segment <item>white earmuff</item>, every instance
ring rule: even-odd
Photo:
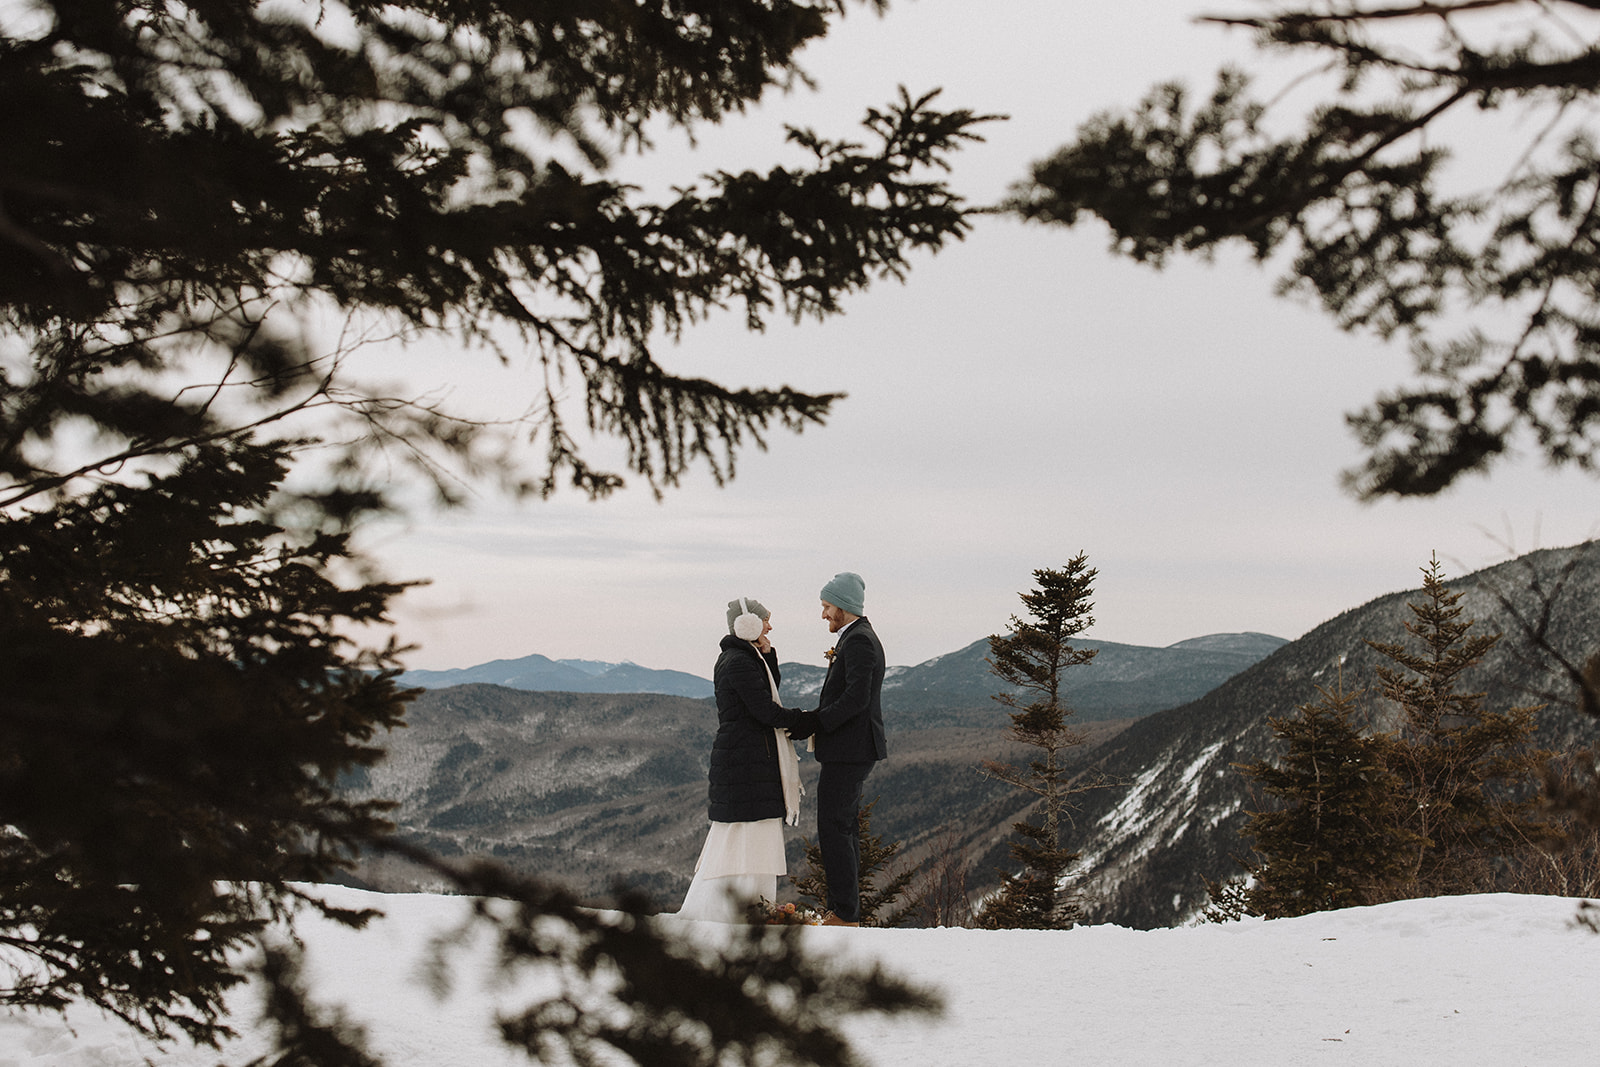
[[[733,632],[735,636],[743,640],[752,641],[759,639],[762,633],[764,621],[760,616],[749,610],[746,599],[741,596],[740,600],[741,612],[733,621]]]

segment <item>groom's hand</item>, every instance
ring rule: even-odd
[[[792,740],[803,740],[816,734],[820,727],[820,715],[815,711],[800,711],[796,725],[788,729]]]

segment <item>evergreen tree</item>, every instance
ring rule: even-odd
[[[1097,651],[1072,647],[1070,641],[1093,624],[1091,594],[1096,572],[1082,552],[1060,569],[1035,569],[1036,589],[1020,595],[1030,618],[1011,617],[1008,635],[990,636],[991,672],[1021,692],[1006,691],[992,698],[1012,711],[1006,737],[1040,751],[1026,770],[996,761],[984,761],[982,773],[1038,797],[1038,823],[1020,820],[1012,825],[1020,840],[1012,842],[1011,854],[1023,867],[1021,874],[1003,873],[998,895],[985,903],[977,921],[984,928],[1068,928],[1075,922],[1079,910],[1063,893],[1062,882],[1077,853],[1061,846],[1061,836],[1076,794],[1099,785],[1079,783],[1062,762],[1062,752],[1085,742],[1085,737],[1066,722],[1072,713],[1062,693],[1062,674],[1069,668],[1091,662]]]
[[[871,830],[871,815],[879,797],[863,805],[858,812],[858,837],[860,844],[860,862],[858,879],[861,904],[861,922],[863,926],[893,927],[902,926],[921,905],[921,898],[914,895],[906,898],[917,870],[908,868],[889,876],[891,863],[901,854],[902,842],[887,842]],[[822,911],[827,909],[828,889],[820,845],[810,839],[803,840],[808,873],[790,879],[800,896],[813,901]],[[876,884],[880,876],[888,876],[888,882],[880,889]]]
[[[1400,826],[1398,811],[1401,781],[1386,764],[1386,738],[1363,735],[1354,704],[1360,692],[1345,692],[1341,680],[1333,690],[1318,687],[1319,700],[1300,706],[1296,715],[1269,719],[1275,738],[1285,746],[1282,758],[1241,765],[1239,770],[1279,804],[1275,809],[1250,812],[1242,831],[1263,861],[1248,865],[1253,882],[1244,893],[1244,913],[1280,917],[1392,900],[1394,883],[1404,877],[1413,839]]]
[[[1245,878],[1217,879],[1203,878],[1208,894],[1208,902],[1201,912],[1206,922],[1223,923],[1239,921],[1248,916],[1261,915],[1250,903],[1250,887]],[[1251,865],[1242,859],[1237,861],[1247,868]]]
[[[1514,707],[1501,713],[1485,707],[1485,693],[1460,691],[1459,679],[1495,646],[1501,635],[1475,635],[1435,556],[1424,570],[1423,598],[1411,604],[1406,630],[1420,645],[1366,642],[1394,665],[1377,667],[1382,695],[1394,705],[1396,718],[1389,733],[1364,736],[1353,716],[1353,693],[1322,691],[1321,701],[1301,707],[1298,718],[1272,720],[1275,735],[1288,746],[1281,762],[1261,761],[1240,768],[1284,804],[1279,810],[1253,813],[1244,830],[1265,862],[1247,865],[1255,885],[1210,886],[1216,918],[1236,917],[1239,912],[1275,916],[1416,897],[1501,890],[1512,887],[1531,864],[1549,864],[1548,851],[1563,835],[1541,808],[1535,791],[1549,755],[1531,749],[1536,707]]]
[[[653,1063],[839,1062],[849,1054],[834,1021],[855,1007],[930,1009],[928,996],[872,973],[819,968],[790,942],[753,938],[716,956],[674,943],[632,913],[594,913],[540,882],[443,864],[388,837],[382,805],[349,805],[333,787],[338,775],[378,759],[382,733],[403,721],[396,648],[358,644],[402,587],[376,578],[349,542],[355,522],[386,506],[392,467],[408,464],[450,500],[460,479],[495,471],[514,492],[548,493],[564,480],[601,496],[636,474],[657,492],[702,461],[719,481],[732,475],[735,451],[771,430],[820,423],[837,395],[733,387],[673,374],[655,360],[656,347],[702,317],[732,306],[757,330],[774,315],[828,317],[847,296],[967,232],[970,210],[935,176],[983,118],[909,95],[866,114],[863,137],[836,140],[792,130],[802,164],[706,176],[655,204],[605,176],[613,152],[649,148],[646,129],[714,122],[803,77],[795,55],[847,7],[841,0],[689,0],[685,3],[281,3],[30,0],[0,23],[0,515],[0,1005],[59,1010],[83,1000],[152,1035],[214,1043],[236,1023],[220,1013],[264,927],[309,906],[358,925],[366,916],[329,909],[306,884],[336,877],[358,849],[401,853],[466,892],[506,897],[519,907],[479,914],[501,934],[509,967],[553,963],[573,984],[503,1029],[534,1055]],[[328,318],[353,337],[444,331],[464,359],[525,360],[536,370],[504,426],[430,402],[425,382],[396,395],[354,377],[348,345],[324,337]],[[292,959],[271,956],[263,970],[285,1055],[331,1064],[371,1062],[308,1023]],[[568,427],[572,417],[624,449],[619,471],[591,467]]]
[[[1426,896],[1494,889],[1497,860],[1553,837],[1552,830],[1541,817],[1533,790],[1544,754],[1530,748],[1538,707],[1514,707],[1502,712],[1485,707],[1483,692],[1462,692],[1458,687],[1463,673],[1480,662],[1499,640],[1501,635],[1471,634],[1476,620],[1465,618],[1460,595],[1447,588],[1436,556],[1424,570],[1423,600],[1411,604],[1406,630],[1422,647],[1367,641],[1368,645],[1396,665],[1377,668],[1382,694],[1397,707],[1399,717],[1386,761],[1403,783],[1404,804],[1399,825],[1414,841],[1408,859],[1410,885],[1404,896]]]
[[[1157,266],[1170,254],[1207,254],[1229,242],[1290,265],[1281,290],[1312,295],[1342,328],[1410,339],[1419,381],[1377,399],[1350,419],[1369,456],[1347,481],[1360,496],[1437,493],[1466,473],[1489,468],[1520,435],[1530,437],[1551,463],[1600,467],[1600,340],[1592,311],[1600,302],[1600,131],[1593,105],[1600,90],[1600,50],[1590,0],[1454,0],[1400,5],[1291,1],[1272,10],[1204,20],[1253,32],[1261,48],[1306,65],[1265,103],[1241,69],[1222,70],[1209,93],[1174,83],[1157,86],[1132,110],[1097,115],[1016,187],[1009,206],[1026,218],[1069,226],[1089,215],[1109,225],[1114,251]]]
[[[975,917],[975,927],[982,929],[1070,929],[1081,917],[1081,906],[1062,889],[1062,882],[1070,866],[1081,855],[1050,840],[1042,827],[1024,820],[1013,823],[1013,831],[1022,839],[1013,841],[1009,847],[1011,857],[1023,866],[1020,872],[1000,871],[1000,884],[994,895],[984,900]]]
[[[357,653],[345,633],[381,620],[396,585],[369,581],[348,587],[334,577],[350,560],[347,533],[293,529],[263,514],[288,465],[282,452],[227,443],[202,448],[170,474],[141,487],[108,484],[50,510],[0,523],[0,807],[0,1004],[55,1009],[83,1000],[147,1033],[210,1042],[230,1031],[220,1013],[224,993],[242,979],[239,956],[267,922],[305,905],[330,910],[298,883],[333,879],[361,846],[386,834],[385,803],[350,804],[333,788],[336,774],[380,759],[375,736],[400,723],[407,695],[395,688],[394,649]]]
[[[735,305],[753,330],[775,315],[826,317],[875,278],[904,276],[912,249],[936,250],[967,232],[969,209],[941,182],[928,179],[982,118],[909,96],[866,113],[863,136],[839,140],[793,130],[799,165],[709,175],[656,204],[604,175],[615,152],[648,146],[647,127],[714,122],[803,77],[795,53],[825,33],[844,0],[697,0],[619,5],[593,0],[564,3],[240,3],[233,0],[35,0],[0,28],[0,138],[7,146],[0,239],[0,507],[85,477],[127,477],[143,458],[172,456],[252,426],[345,440],[340,461],[358,473],[373,447],[432,476],[441,494],[459,494],[441,457],[478,469],[531,434],[541,468],[530,477],[516,451],[502,472],[515,489],[549,492],[564,478],[597,495],[621,485],[622,473],[589,466],[567,424],[574,417],[625,446],[625,468],[659,488],[702,460],[719,480],[731,475],[735,450],[770,429],[820,423],[837,396],[780,388],[736,389],[672,374],[654,358],[655,345],[705,316]],[[448,330],[463,358],[524,359],[535,370],[499,428],[426,400],[427,385],[397,395],[354,379],[347,350],[317,340],[316,318],[331,311],[353,336]],[[57,435],[77,422],[93,450],[52,448]]]

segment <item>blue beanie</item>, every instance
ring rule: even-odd
[[[858,574],[851,572],[840,572],[822,587],[820,598],[852,615],[860,616],[864,615],[864,581]]]

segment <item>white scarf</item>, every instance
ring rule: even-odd
[[[795,752],[793,742],[785,728],[773,727],[777,743],[779,770],[783,789],[786,813],[786,823],[791,826],[797,825],[799,817],[799,798],[806,793],[799,779],[798,758]],[[758,657],[768,676],[772,701],[781,706],[778,684],[764,658],[757,649]]]

